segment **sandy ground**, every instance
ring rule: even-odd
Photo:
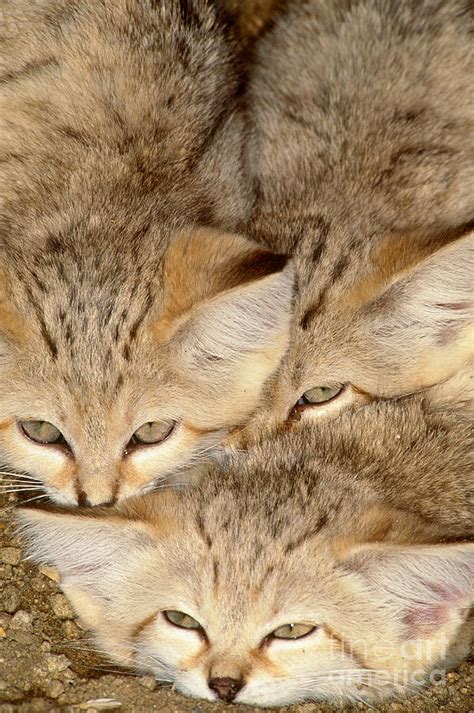
[[[13,533],[10,494],[8,504],[4,499],[0,529],[0,713],[64,712],[116,710],[122,713],[217,713],[225,710],[241,713],[263,710],[238,705],[230,706],[187,699],[177,694],[169,687],[158,687],[151,676],[140,677],[117,668],[90,651],[86,632],[82,629],[48,568],[39,568],[22,560],[21,544]],[[458,671],[447,674],[446,681],[409,700],[388,704],[375,709],[385,712],[433,712],[467,713],[474,710],[474,662],[467,662]],[[330,706],[315,704],[304,704],[285,709],[289,713],[328,713],[337,709]],[[362,704],[343,708],[346,713],[370,709]]]

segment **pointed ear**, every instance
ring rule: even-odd
[[[474,232],[440,250],[393,283],[386,291],[364,308],[368,337],[371,343],[367,351],[370,362],[377,364],[387,378],[385,388],[398,395],[423,389],[445,380],[464,367],[474,355]]]
[[[235,419],[240,407],[245,417],[255,409],[265,382],[276,370],[288,346],[293,282],[293,269],[287,266],[283,271],[229,291],[199,306],[184,324],[173,340],[173,349],[185,373],[194,376],[196,382],[201,384],[204,390],[213,392],[214,405],[223,417],[226,408],[231,407],[230,418]]]
[[[136,551],[147,546],[151,541],[145,526],[117,516],[94,516],[82,514],[44,511],[31,508],[19,508],[16,515],[21,534],[27,545],[28,558],[38,562],[51,564],[58,569],[61,579],[61,587],[85,626],[92,629],[101,625],[108,606],[113,577],[121,567],[124,552]]]
[[[410,546],[364,545],[353,548],[343,563],[365,580],[371,590],[375,591],[378,599],[385,602],[392,609],[403,639],[429,639],[443,630],[454,630],[462,622],[474,600],[474,543],[464,544]]]
[[[117,515],[97,514],[93,515],[71,512],[55,512],[24,507],[17,510],[16,515],[21,535],[27,546],[28,558],[38,562],[51,564],[58,569],[62,578],[85,584],[100,592],[102,575],[107,568],[111,566],[120,554],[133,548],[142,547],[152,542],[145,523],[130,521]]]
[[[214,413],[219,413],[223,426],[228,416],[235,425],[240,417],[248,416],[256,406],[264,383],[277,368],[287,348],[292,310],[294,271],[286,256],[274,254],[258,247],[241,236],[211,234],[207,231],[194,231],[192,235],[181,239],[173,248],[173,261],[179,256],[180,273],[179,288],[168,289],[168,297],[174,293],[173,305],[168,308],[165,321],[160,319],[160,329],[172,327],[168,340],[173,357],[181,372],[212,396]],[[172,283],[171,274],[177,274],[177,269],[170,271],[168,263],[168,286]]]
[[[83,572],[90,573],[107,566],[116,555],[127,548],[144,545],[151,540],[145,523],[135,522],[116,515],[95,514],[91,515],[80,513],[42,510],[24,507],[17,510],[16,514],[21,534],[27,545],[29,559],[39,562],[46,562],[58,568],[62,575],[67,576],[80,577]]]

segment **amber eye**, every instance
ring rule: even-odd
[[[194,618],[187,614],[183,612],[175,610],[164,610],[163,613],[166,619],[171,623],[177,627],[187,629],[202,630],[201,625]]]
[[[160,443],[170,436],[175,427],[176,423],[175,421],[168,419],[162,419],[164,420],[149,422],[145,423],[136,430],[133,435],[131,440],[131,444],[150,445]]]
[[[281,626],[272,632],[271,638],[282,639],[299,639],[304,637],[316,630],[317,627],[310,625],[297,623],[295,624],[289,624]]]
[[[25,436],[36,443],[45,444],[57,444],[55,443],[67,444],[60,430],[52,424],[46,421],[36,420],[27,420],[18,422],[19,428]]]
[[[321,386],[319,387],[315,387],[307,391],[301,396],[296,405],[298,407],[317,405],[331,401],[338,397],[344,390],[344,386],[339,386],[331,387]]]

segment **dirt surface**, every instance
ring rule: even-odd
[[[263,710],[244,706],[216,704],[184,698],[168,687],[158,687],[151,676],[139,676],[120,670],[91,651],[87,632],[82,629],[55,579],[53,570],[22,561],[20,542],[14,535],[11,513],[14,495],[4,496],[0,528],[0,713],[67,712],[116,710],[122,713],[217,713],[222,710],[243,713]],[[474,710],[474,664],[467,662],[456,672],[447,674],[446,681],[409,700],[387,704],[374,709],[386,712],[433,712],[467,713]],[[327,705],[305,704],[279,710],[291,713],[328,713],[337,709]],[[371,709],[361,704],[342,708],[346,713]]]

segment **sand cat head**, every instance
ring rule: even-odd
[[[120,256],[112,251],[108,262],[106,241],[98,250],[97,237],[78,254],[72,242],[51,240],[31,255],[4,258],[0,289],[0,454],[4,465],[45,483],[49,497],[62,504],[100,504],[127,497],[180,470],[217,443],[229,428],[245,421],[257,406],[263,384],[277,366],[287,346],[292,291],[292,269],[284,256],[275,256],[238,236],[201,229],[184,232],[172,242],[165,256],[147,253],[130,239]]]
[[[94,632],[99,647],[119,663],[153,673],[158,679],[173,682],[178,691],[191,696],[254,705],[277,706],[310,699],[375,702],[395,695],[403,696],[444,675],[445,669],[467,653],[468,639],[465,621],[474,597],[474,544],[421,544],[442,531],[439,524],[385,503],[367,480],[357,478],[357,461],[351,470],[352,449],[325,460],[307,453],[302,464],[297,448],[290,450],[295,434],[285,434],[228,463],[223,471],[208,471],[200,488],[193,491],[151,493],[108,513],[72,515],[22,509],[21,514],[34,558],[59,567],[63,587],[85,624]],[[395,431],[384,442],[396,451]],[[420,453],[418,464],[425,463],[422,475],[429,475],[429,466]],[[408,435],[401,435],[405,454]]]
[[[372,249],[364,268],[365,275],[353,274],[350,266],[325,289],[314,276],[313,287],[301,284],[300,289],[304,297],[297,306],[289,349],[273,386],[273,413],[279,421],[292,416],[314,420],[335,415],[342,409],[378,398],[391,398],[421,391],[431,392],[433,398],[446,399],[450,382],[453,399],[474,404],[473,376],[474,342],[474,299],[472,285],[474,266],[474,236],[472,232],[431,253],[429,244],[411,237],[392,236]],[[300,268],[300,281],[312,279],[307,264]],[[300,255],[298,263],[307,263],[308,255]]]

